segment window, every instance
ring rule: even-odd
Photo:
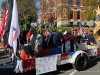
[[[71,23],[69,24],[73,26],[73,22],[69,22]]]
[[[79,25],[79,22],[77,22],[77,25]]]
[[[80,11],[78,11],[77,14],[77,19],[80,19]]]
[[[73,5],[73,0],[70,0],[70,5]]]
[[[70,10],[70,19],[73,19],[73,12],[74,11]]]
[[[77,0],[77,6],[80,6],[80,0]]]

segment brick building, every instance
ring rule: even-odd
[[[50,22],[57,20],[57,26],[67,24],[71,24],[76,25],[81,19],[82,24],[86,23],[85,22],[84,17],[84,0],[41,0],[41,7],[40,12],[41,16],[40,20],[41,18],[41,22],[45,23]]]

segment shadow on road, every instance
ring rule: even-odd
[[[94,62],[89,63],[86,69],[87,70],[93,67],[99,63],[96,62],[100,62],[100,58],[97,59],[93,61]],[[93,59],[93,58],[92,57],[92,59]]]
[[[50,73],[40,74],[43,75],[57,75],[65,72],[66,71],[67,71],[73,68],[71,64],[64,64],[66,65],[62,65],[57,67],[57,71],[49,72]],[[35,69],[34,71],[30,71],[23,73],[17,73],[19,74],[14,73],[14,69],[8,69],[10,68],[6,69],[0,69],[0,75],[7,75],[5,74],[12,75],[36,75]]]
[[[5,55],[6,54],[2,51],[0,51],[0,57]]]
[[[0,59],[4,59],[9,57],[8,56],[1,56]]]
[[[48,74],[53,75],[57,75],[65,72],[71,69],[73,69],[72,65],[70,64],[63,64],[65,65],[57,66],[57,71],[47,73],[43,74],[40,75],[50,75]]]

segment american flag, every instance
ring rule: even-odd
[[[2,39],[4,35],[5,23],[6,19],[5,21],[6,13],[6,8],[4,8],[2,20],[1,27],[0,31],[1,29],[1,37]]]
[[[1,38],[4,38],[5,31],[7,18],[9,5],[9,0],[7,0],[6,7],[4,9],[2,21],[0,31],[1,29]]]
[[[84,33],[84,30],[82,26],[81,22],[79,22],[79,27],[78,34],[81,35]]]
[[[6,7],[6,12],[8,15],[9,4],[9,0],[7,0]]]
[[[9,6],[9,0],[7,0],[6,7],[6,14],[5,21],[5,25],[6,27],[7,18]]]

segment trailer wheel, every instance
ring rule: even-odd
[[[85,69],[87,66],[88,62],[88,58],[86,54],[83,54],[81,57],[81,54],[79,54],[76,59],[75,61],[75,65],[74,63],[73,66],[77,71],[81,71]]]

